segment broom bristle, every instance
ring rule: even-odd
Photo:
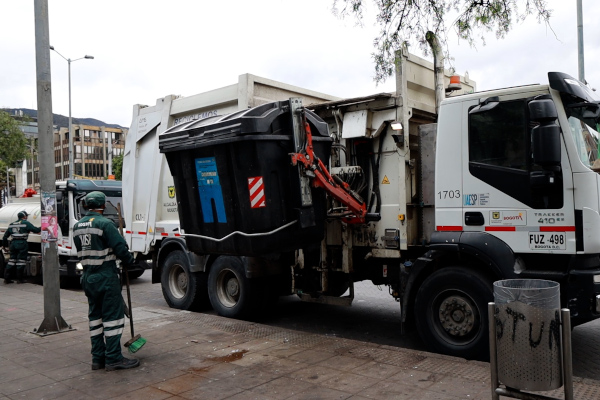
[[[130,353],[135,353],[145,345],[147,341],[145,338],[141,337],[135,341],[131,344],[129,345],[128,349]]]

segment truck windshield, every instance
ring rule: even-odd
[[[568,119],[570,130],[576,146],[579,158],[586,167],[591,167],[598,158],[598,132],[574,116],[570,116]]]
[[[600,126],[600,100],[595,92],[585,84],[574,78],[566,74],[558,72],[549,72],[548,75],[550,87],[560,93],[561,98],[568,121],[572,136],[576,145],[578,155],[583,164],[591,168],[598,157],[598,142]]]

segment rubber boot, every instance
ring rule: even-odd
[[[20,284],[24,283],[23,277],[24,273],[24,269],[17,269],[17,283]]]
[[[4,275],[4,283],[7,284],[13,283],[13,281],[11,279],[11,270],[5,270]]]

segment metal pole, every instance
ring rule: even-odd
[[[34,170],[35,166],[34,153],[35,139],[32,135],[30,142],[31,163],[31,170],[32,174],[31,179],[31,185],[32,189],[35,189],[35,175]]]
[[[72,103],[71,98],[71,62],[77,61],[83,59],[94,59],[94,57],[89,55],[73,60],[65,57],[60,53],[52,46],[49,46],[50,50],[53,50],[68,62],[68,83],[69,105],[69,136],[68,140],[69,148],[69,173],[68,175],[71,180],[74,176],[74,162],[73,139],[72,118],[71,107]]]
[[[39,151],[42,222],[45,217],[56,216],[56,203],[54,158],[53,125],[49,36],[48,0],[34,0],[36,60]],[[56,241],[43,240],[42,245],[44,307],[44,320],[35,332],[43,335],[60,332],[68,326],[60,314],[60,292],[58,254]]]
[[[6,203],[7,201],[7,204],[10,199],[10,180],[9,169],[7,166],[6,173],[7,182],[6,187]]]
[[[106,143],[106,139],[107,133],[105,127],[101,127],[102,153],[102,169],[103,179],[107,179],[108,175],[107,170],[108,172],[107,164]]]
[[[82,167],[81,170],[81,174],[80,174],[83,179],[85,179],[87,175],[86,174],[86,141],[85,131],[83,127],[83,125],[79,124],[79,128],[80,138],[79,140],[81,149],[81,163]]]
[[[59,129],[58,138],[59,143],[60,167],[60,176],[61,180],[64,180],[64,156],[63,139],[63,134],[62,134]]]
[[[112,140],[113,134],[114,133],[110,132],[107,134],[108,138],[108,175],[112,175],[113,174],[112,163]]]
[[[491,384],[492,400],[499,400],[499,396],[496,392],[496,390],[499,386],[498,376],[497,355],[496,331],[495,320],[495,302],[489,302],[488,305],[489,336],[490,358],[491,380]]]
[[[577,0],[577,25],[578,47],[578,64],[579,80],[585,83],[584,62],[584,48],[583,31],[582,0]]]
[[[68,64],[68,84],[69,118],[69,123],[68,121],[69,127],[69,178],[73,180],[74,174],[74,162],[73,157],[74,159],[73,138],[72,122],[71,105],[71,60],[70,58],[67,60]]]
[[[565,400],[574,400],[573,381],[572,358],[571,333],[571,327],[570,310],[566,308],[561,309],[562,329],[562,338],[563,360],[563,376],[564,394]]]

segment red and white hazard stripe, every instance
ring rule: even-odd
[[[251,208],[257,208],[266,207],[266,201],[265,194],[263,176],[254,177],[248,178],[248,186],[250,197]]]

